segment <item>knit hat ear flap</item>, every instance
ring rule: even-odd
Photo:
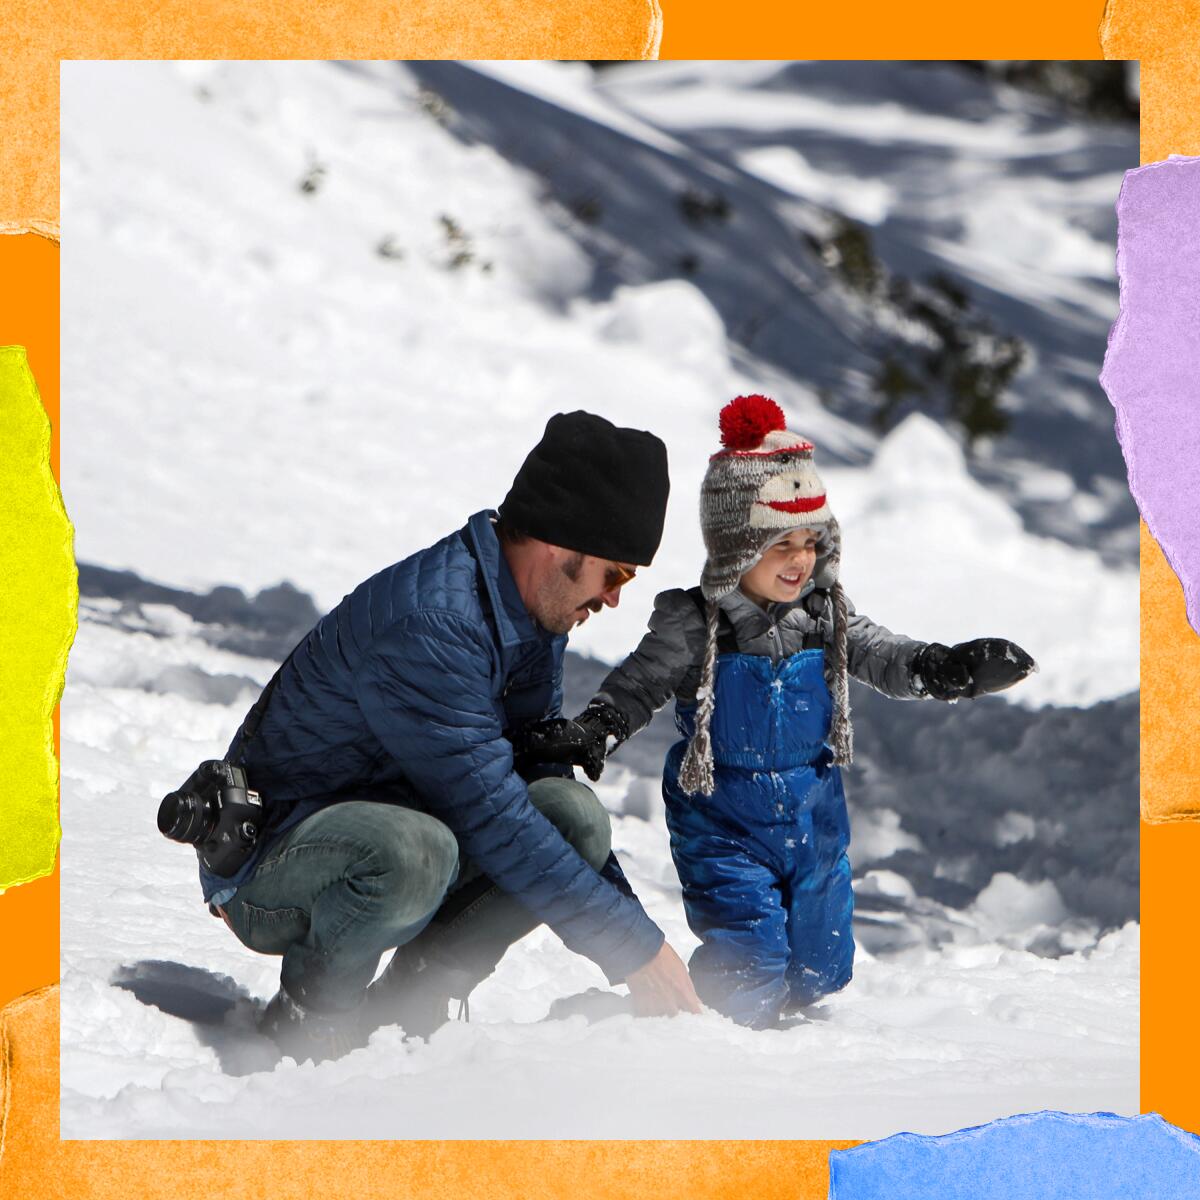
[[[697,694],[699,702],[693,736],[684,755],[679,774],[679,785],[686,794],[711,796],[715,788],[714,764],[711,741],[711,724],[715,703],[715,675],[719,610],[715,601],[709,599],[706,604],[707,637],[700,684]]]
[[[840,766],[850,765],[853,760],[853,730],[850,718],[847,641],[848,637],[848,609],[846,597],[840,582],[835,582],[830,590],[834,619],[834,634],[831,666],[832,684],[832,696],[834,709],[830,735],[830,745],[833,752],[833,764]]]
[[[838,577],[841,559],[841,533],[837,520],[831,517],[825,529],[831,547],[828,556],[819,569],[828,586],[833,612],[833,642],[830,669],[832,684],[831,692],[834,708],[829,741],[835,766],[851,765],[853,758],[853,730],[851,720],[848,681],[848,603]]]

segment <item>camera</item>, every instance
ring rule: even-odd
[[[223,760],[207,760],[199,766],[177,791],[170,792],[161,801],[158,813],[158,830],[169,839],[196,846],[202,865],[215,874],[226,877],[235,874],[254,849],[263,825],[263,810],[260,795],[248,787],[245,771]]]

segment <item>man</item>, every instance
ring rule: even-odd
[[[399,1023],[409,1036],[427,1036],[446,1020],[449,999],[462,1000],[494,969],[508,946],[544,920],[569,948],[596,961],[612,983],[626,982],[639,1015],[700,1011],[686,968],[633,896],[610,849],[609,817],[593,793],[562,766],[514,761],[512,741],[526,725],[560,713],[565,635],[594,612],[618,605],[620,589],[659,548],[669,485],[664,444],[650,433],[617,427],[597,415],[556,414],[521,468],[498,513],[473,515],[466,527],[365,581],[319,622],[283,666],[257,726],[248,719],[229,750],[265,803],[265,828],[253,855],[230,879],[200,869],[205,898],[247,947],[283,957],[280,991],[267,1007],[262,1026],[296,1060],[332,1058],[360,1044],[380,1024]],[[381,955],[398,946],[382,977],[372,985]]]

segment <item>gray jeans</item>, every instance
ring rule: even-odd
[[[346,800],[321,809],[285,834],[223,909],[237,938],[254,951],[283,956],[281,984],[301,1005],[327,1013],[356,1007],[386,951],[421,937],[422,950],[453,964],[475,984],[493,971],[508,947],[540,922],[515,899],[501,892],[471,862],[462,859],[457,841],[447,826],[429,814],[385,803]],[[574,780],[548,777],[529,785],[530,800],[594,869],[600,871],[610,853],[611,830],[608,814],[589,787]]]

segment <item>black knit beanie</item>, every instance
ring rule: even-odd
[[[507,525],[539,540],[599,558],[645,566],[651,563],[661,540],[669,489],[666,447],[658,437],[646,431],[618,427],[598,415],[580,411],[551,416],[542,438],[526,458],[498,512]]]

